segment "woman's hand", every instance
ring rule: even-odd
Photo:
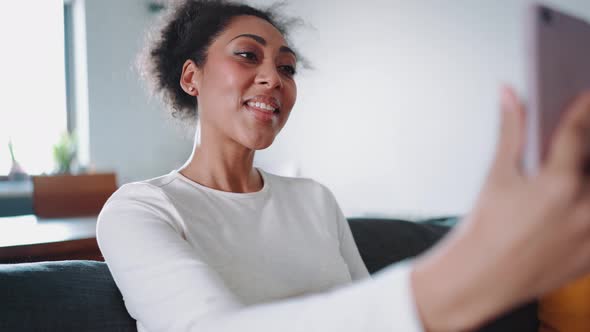
[[[547,157],[542,163],[538,174],[527,176],[522,166],[522,160],[525,134],[524,107],[511,89],[504,88],[502,92],[502,117],[500,138],[490,172],[471,213],[436,247],[417,261],[412,276],[413,288],[419,312],[427,331],[460,331],[474,328],[517,305],[533,299],[563,285],[567,282],[590,272],[590,182],[588,178],[590,143],[590,91],[579,96],[565,112],[551,142]]]

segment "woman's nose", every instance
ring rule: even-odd
[[[277,69],[274,64],[268,64],[260,66],[256,79],[256,83],[260,84],[265,85],[270,89],[274,89],[276,88],[281,89],[283,84],[282,79]]]

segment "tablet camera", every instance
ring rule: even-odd
[[[548,8],[542,8],[540,13],[542,21],[546,24],[550,25],[553,21],[553,15],[552,11]]]

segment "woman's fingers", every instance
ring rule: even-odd
[[[515,175],[522,175],[522,151],[525,135],[525,121],[524,123],[525,112],[524,105],[521,103],[513,89],[509,87],[503,87],[501,90],[501,117],[499,138],[496,150],[495,158],[492,171],[496,176],[505,177],[512,177]]]
[[[580,95],[567,110],[558,126],[551,142],[545,167],[549,171],[555,174],[560,174],[577,177],[582,175],[585,170],[588,159],[588,153],[590,145],[590,91]]]

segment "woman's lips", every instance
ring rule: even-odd
[[[278,112],[274,112],[267,110],[251,106],[247,104],[244,104],[245,108],[258,120],[262,122],[268,123],[272,123],[274,120],[278,118]]]

